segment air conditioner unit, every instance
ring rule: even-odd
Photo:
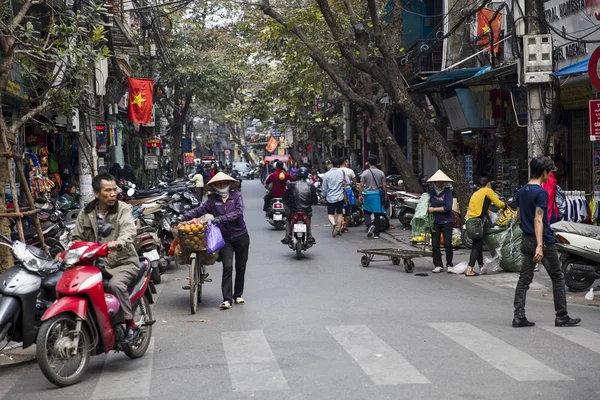
[[[523,69],[524,79],[521,81],[525,84],[547,83],[551,81],[551,74],[553,71],[552,53],[553,51],[551,34],[541,34],[539,35],[523,35]]]

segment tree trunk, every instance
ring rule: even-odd
[[[173,142],[171,146],[171,161],[173,168],[173,178],[175,179],[183,177],[184,165],[184,161],[181,149],[181,143],[183,131],[183,127],[179,122],[178,117],[175,118],[176,122],[172,127],[172,132]]]
[[[232,140],[239,148],[242,152],[246,158],[248,162],[253,162],[254,160],[250,153],[247,150],[246,146],[243,144],[239,133],[235,126],[230,122],[226,122],[225,125],[230,134],[230,136]]]
[[[0,212],[3,213],[7,212],[5,198],[6,193],[5,189],[8,182],[8,176],[7,159],[4,157],[0,157]],[[4,246],[0,246],[0,273],[1,273],[14,264],[10,248]],[[10,238],[10,226],[9,219],[5,217],[0,217],[0,234]],[[7,152],[2,144],[2,152]],[[4,116],[0,116],[1,120]],[[15,196],[12,200],[16,200]]]

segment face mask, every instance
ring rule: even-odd
[[[227,197],[228,194],[230,189],[230,185],[229,184],[226,188],[222,189],[217,189],[217,193],[221,196],[223,197]]]

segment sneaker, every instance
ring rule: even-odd
[[[372,225],[370,226],[369,227],[367,231],[367,236],[368,238],[372,238],[374,235],[374,231],[375,227]]]
[[[376,235],[375,235],[371,238],[374,239],[380,239],[380,236]]]
[[[235,299],[235,303],[238,304],[244,304],[247,302],[241,297],[236,297]]]
[[[340,231],[342,230],[338,231],[337,235],[338,237],[342,237],[342,231]]]
[[[334,237],[338,236],[339,230],[338,226],[336,224],[334,227],[333,225],[332,233],[332,237]]]
[[[225,301],[218,307],[222,310],[231,309],[232,307],[231,303],[229,301]]]
[[[439,273],[443,272],[444,268],[443,270],[443,267],[440,267],[439,266],[435,267],[432,271],[434,273]]]
[[[343,233],[348,233],[351,231],[346,227],[345,226],[342,230]]]
[[[450,273],[454,273],[454,267],[450,266],[448,267],[447,268],[447,272]]]

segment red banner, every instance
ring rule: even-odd
[[[595,141],[600,140],[600,100],[589,100],[589,106],[588,110],[589,114],[589,123],[590,137],[590,141]]]
[[[149,148],[161,148],[161,143],[162,143],[160,138],[148,138],[146,142],[146,147]]]
[[[129,78],[129,93],[128,118],[135,123],[148,124],[152,123],[152,117],[153,101],[152,97],[153,93],[153,80],[146,78]]]
[[[266,150],[271,153],[278,147],[279,143],[279,141],[273,137],[271,137],[266,147]]]
[[[491,43],[491,36],[493,34],[494,52],[498,52],[498,43],[500,39],[502,20],[502,13],[498,13],[495,19],[490,23],[496,11],[488,8],[482,8],[478,14],[477,36],[479,37],[478,46],[490,52],[489,47]]]

